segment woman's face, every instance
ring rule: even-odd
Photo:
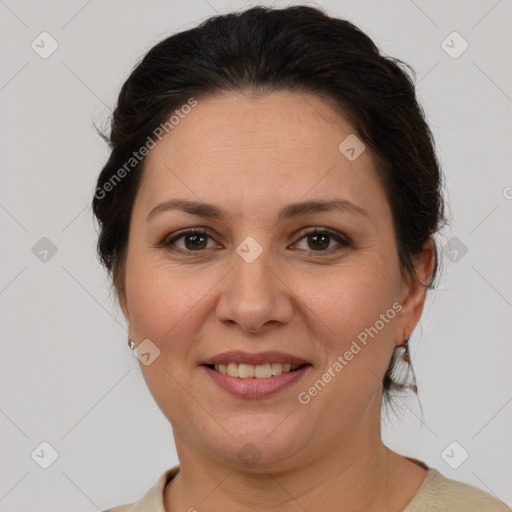
[[[179,454],[195,453],[228,464],[287,467],[309,462],[349,443],[352,448],[378,434],[382,381],[395,345],[400,345],[418,322],[426,292],[401,277],[390,207],[373,166],[371,151],[354,138],[354,129],[318,97],[305,93],[275,92],[262,98],[234,92],[198,100],[197,105],[150,151],[132,213],[125,273],[126,294],[120,301],[129,322],[130,337],[138,344],[145,340],[141,369],[152,395],[172,425]],[[214,362],[232,365],[217,370],[260,376],[247,379],[223,374],[205,365]],[[210,205],[197,208],[160,205],[177,200]],[[293,373],[287,363],[308,363]],[[180,235],[180,231],[193,228],[206,233]]]

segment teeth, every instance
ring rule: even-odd
[[[272,375],[280,375],[283,371],[283,365],[279,363],[272,363],[271,365],[271,369]]]
[[[227,366],[227,367],[226,371],[228,375],[238,377],[238,366],[240,366],[236,363],[229,363]]]
[[[251,378],[255,376],[255,366],[252,365],[240,364],[238,366],[238,376],[241,378]]]
[[[300,367],[300,365],[293,365],[289,363],[282,364],[280,363],[270,363],[259,365],[252,365],[244,364],[230,363],[228,364],[218,364],[214,365],[215,370],[222,374],[226,374],[233,377],[246,378],[268,378],[272,376],[280,375],[283,373],[287,373]]]
[[[269,364],[263,364],[265,365],[260,365],[254,366],[255,370],[253,375],[257,378],[267,378],[272,376],[272,372],[271,365]]]

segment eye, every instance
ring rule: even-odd
[[[302,234],[302,236],[294,246],[298,246],[301,240],[306,240],[307,247],[301,249],[311,253],[309,254],[318,253],[329,254],[338,252],[350,246],[351,242],[345,237],[335,232],[321,228],[315,228]],[[336,242],[337,246],[332,247],[331,242]]]
[[[352,245],[350,240],[346,237],[333,231],[323,228],[314,228],[309,231],[303,232],[298,242],[291,247],[301,249],[315,256],[336,253]],[[209,245],[213,238],[203,228],[189,228],[172,234],[163,239],[158,246],[174,251],[189,255],[220,247],[214,243]],[[307,247],[299,247],[302,240],[305,240]]]
[[[172,238],[168,237],[163,240],[160,245],[163,247],[173,250],[177,250],[185,253],[196,252],[200,252],[206,249],[210,249],[215,247],[208,246],[209,239],[213,240],[211,236],[203,229],[199,228],[190,228],[180,232],[177,234],[173,234]],[[183,243],[176,243],[179,241]]]

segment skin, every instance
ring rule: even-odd
[[[410,501],[426,476],[426,470],[384,446],[380,434],[382,380],[395,346],[414,330],[423,310],[426,288],[401,273],[389,204],[379,180],[368,148],[353,162],[340,153],[338,145],[355,130],[323,100],[311,94],[284,91],[263,95],[233,92],[199,99],[196,107],[152,149],[146,160],[143,179],[133,207],[120,303],[129,324],[130,337],[137,343],[149,337],[161,353],[149,366],[140,365],[151,394],[172,425],[181,471],[165,488],[165,510],[235,511],[276,510],[398,511]],[[271,397],[256,400],[236,397],[219,388],[199,364],[209,357],[228,350],[264,351],[276,350],[302,357],[313,365],[299,382]],[[298,402],[298,393],[308,390],[365,329],[371,326],[396,302],[403,308],[306,406]],[[345,199],[365,209],[367,216],[348,211],[314,212],[278,222],[278,211],[289,203],[317,199]],[[146,220],[154,206],[171,198],[213,203],[224,211],[225,220],[210,219],[177,210],[162,212]],[[434,250],[430,239],[414,262],[419,281],[427,283],[434,269]],[[192,240],[183,237],[165,248],[158,244],[183,228],[205,227],[209,235],[196,250]],[[329,229],[352,240],[348,247],[331,238],[326,247],[304,232],[316,227]],[[263,253],[249,264],[234,250],[249,235],[259,243]],[[254,443],[262,457],[252,468],[241,463],[236,454],[248,442]]]

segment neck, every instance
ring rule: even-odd
[[[291,462],[286,469],[257,472],[245,471],[209,458],[202,453],[194,450],[175,432],[176,445],[180,456],[180,471],[165,489],[165,510],[221,510],[228,512],[241,510],[250,511],[297,511],[299,506],[306,510],[334,510],[346,512],[399,510],[410,500],[424,478],[425,471],[385,447],[380,439],[380,427],[364,436],[356,432],[327,452],[301,463]],[[408,472],[415,476],[409,476],[404,480],[403,475]]]

